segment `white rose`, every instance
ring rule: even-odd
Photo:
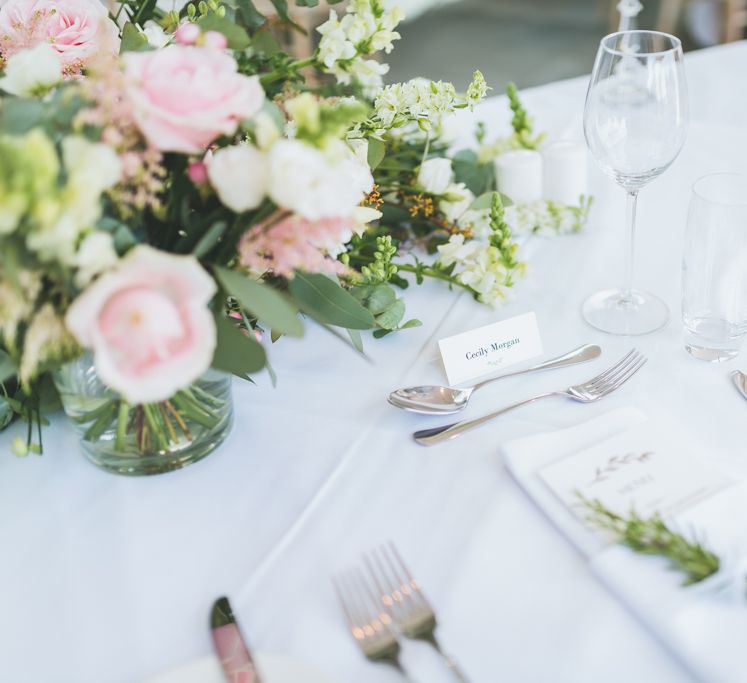
[[[460,218],[475,200],[474,194],[461,182],[456,184],[450,184],[443,194],[447,197],[439,202],[439,209],[450,222],[454,223]]]
[[[0,87],[7,92],[19,96],[26,96],[38,94],[44,92],[58,83],[62,80],[62,69],[61,62],[58,52],[48,43],[41,43],[35,47],[18,52],[8,59],[5,69],[5,77],[0,80]]]
[[[333,163],[320,150],[295,140],[280,140],[269,153],[269,194],[275,203],[310,220],[316,220],[327,217],[348,216],[372,188],[373,179],[367,166],[361,163],[350,153]]]
[[[164,47],[171,42],[171,36],[165,32],[163,28],[159,24],[152,20],[148,20],[143,26],[142,32],[146,37],[149,45],[158,49]]]
[[[118,257],[114,248],[113,239],[110,233],[97,230],[85,236],[78,249],[75,260],[75,264],[78,269],[75,278],[76,285],[81,288],[86,287],[93,278],[114,266],[118,262]]]
[[[427,192],[434,194],[443,194],[452,182],[453,178],[453,174],[451,160],[447,158],[435,158],[427,160],[421,164],[417,179],[417,184]]]
[[[206,160],[209,181],[223,204],[237,213],[258,207],[267,193],[267,160],[265,155],[250,144],[242,144],[219,149]]]

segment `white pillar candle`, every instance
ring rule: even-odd
[[[496,178],[498,190],[509,197],[514,203],[522,203],[535,201],[542,197],[542,157],[538,152],[531,150],[514,150],[499,155],[495,161]]]
[[[580,196],[587,193],[587,151],[585,145],[574,141],[558,141],[545,146],[542,151],[543,167],[543,194],[545,199],[561,202],[572,205],[577,205]]]

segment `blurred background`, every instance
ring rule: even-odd
[[[386,82],[397,82],[419,76],[452,81],[458,89],[466,87],[475,68],[480,68],[496,94],[504,91],[507,81],[513,80],[522,88],[590,73],[600,37],[618,28],[620,15],[617,9],[618,0],[384,0],[390,4],[399,4],[407,17],[398,29],[404,39],[396,42],[394,52],[383,57],[391,67]],[[687,50],[743,39],[747,23],[747,0],[641,0],[643,9],[637,18],[638,28],[654,28],[678,35]],[[308,31],[306,38],[297,34],[290,37],[292,51],[301,57],[314,49],[318,36],[314,29],[327,19],[330,7],[322,0],[316,8],[290,11]],[[345,9],[345,1],[333,6],[340,15]],[[264,5],[272,12],[269,0],[259,1]]]

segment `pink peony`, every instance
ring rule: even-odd
[[[0,9],[0,54],[5,59],[22,50],[34,47],[44,42],[51,44],[59,54],[65,74],[78,74],[92,57],[117,53],[119,45],[118,28],[109,17],[105,6],[98,0],[8,0]]]
[[[96,370],[103,382],[133,404],[157,402],[168,399],[177,391],[190,385],[210,367],[216,342],[215,324],[207,305],[216,291],[215,282],[193,257],[172,255],[141,244],[132,249],[115,268],[95,281],[70,306],[66,318],[66,325],[82,346],[93,351]]]
[[[129,82],[128,91],[136,122],[150,144],[160,150],[187,153],[201,153],[217,136],[234,134],[239,122],[256,114],[262,106],[264,94],[257,76],[248,77],[237,73],[237,64],[230,55],[214,49],[177,45],[172,45],[157,51],[124,54],[124,58]]]
[[[241,239],[238,248],[240,264],[258,273],[270,270],[277,275],[291,278],[296,270],[343,274],[347,268],[333,257],[340,252],[344,243],[351,239],[356,224],[354,219],[341,217],[327,218],[312,221],[297,215],[276,215],[263,222],[250,228]]]

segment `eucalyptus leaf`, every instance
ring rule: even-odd
[[[208,254],[222,236],[226,229],[227,225],[226,221],[218,221],[212,225],[208,231],[204,233],[192,251],[195,258],[200,259]]]
[[[353,345],[358,352],[362,354],[364,351],[363,342],[361,334],[359,330],[347,329],[347,331]]]
[[[266,21],[266,17],[258,11],[251,0],[237,0],[236,4],[238,14],[248,28],[256,28],[263,25]]]
[[[398,299],[382,313],[376,316],[376,323],[385,329],[392,330],[396,330],[405,313],[405,304],[402,299]]]
[[[152,49],[145,34],[140,31],[135,24],[131,22],[127,22],[122,29],[122,35],[120,45],[120,53],[136,51],[146,51]]]
[[[23,134],[38,126],[43,125],[45,109],[42,102],[34,99],[12,98],[7,97],[2,99],[0,106],[0,126],[4,133],[19,135]]]
[[[491,207],[494,191],[489,191],[477,197],[470,206],[469,209],[474,210],[488,209]],[[507,196],[499,193],[503,207],[509,206],[514,202]]]
[[[324,275],[298,272],[289,283],[290,292],[302,311],[320,322],[351,329],[370,329],[375,327],[375,320],[372,314],[348,292],[337,283]]]
[[[234,22],[224,17],[221,17],[216,14],[209,14],[198,19],[196,23],[204,31],[215,31],[224,35],[227,40],[228,48],[235,50],[243,50],[249,46],[250,40],[248,33],[240,26]]]
[[[220,313],[215,318],[217,333],[217,341],[215,354],[212,363],[213,368],[231,373],[243,379],[249,379],[248,374],[261,370],[265,366],[266,360],[265,350],[257,341],[252,334],[245,334],[231,321],[224,314]]]
[[[373,172],[383,160],[386,153],[386,146],[384,142],[375,138],[369,138],[368,143],[367,158],[368,164]]]
[[[297,310],[287,298],[273,288],[234,271],[220,267],[215,267],[215,273],[219,281],[229,294],[235,297],[244,309],[276,331],[289,336],[298,337],[303,336],[303,326],[297,314]]]

